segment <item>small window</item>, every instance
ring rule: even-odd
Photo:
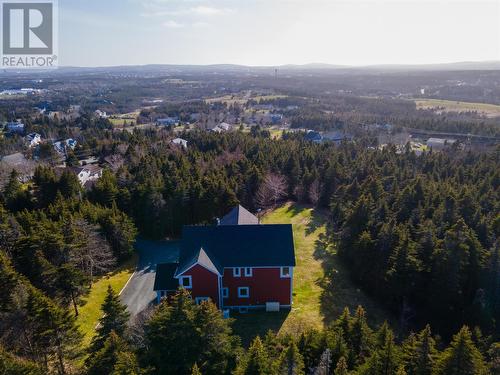
[[[239,268],[233,268],[233,277],[240,277],[241,275],[241,269]]]
[[[188,289],[192,288],[192,280],[191,276],[181,276],[179,282],[180,282],[180,286],[184,288]]]
[[[209,299],[209,297],[196,297],[195,299],[195,303],[198,305],[202,303],[204,301],[208,301]]]
[[[280,272],[280,277],[283,278],[290,278],[291,276],[291,271],[290,267],[281,267]]]
[[[250,267],[245,267],[245,276],[247,277],[251,277],[252,275],[252,268]]]
[[[227,287],[223,287],[225,288],[222,288],[222,297],[224,298],[228,298],[229,296],[229,291]]]
[[[249,287],[239,287],[238,290],[238,297],[241,298],[249,298]]]

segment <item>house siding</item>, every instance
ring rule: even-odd
[[[219,307],[218,275],[197,264],[182,274],[181,276],[192,276],[192,288],[188,289],[191,293],[193,299],[197,297],[208,297]]]
[[[222,280],[222,287],[228,288],[228,298],[223,298],[223,306],[229,306],[233,307],[238,306],[263,306],[267,302],[278,302],[282,305],[291,305],[291,296],[292,278],[280,278],[280,268],[252,268],[252,276],[249,277],[244,275],[244,269],[242,268],[240,277],[233,277],[233,268],[225,268]],[[242,298],[238,297],[238,287],[249,287],[249,298]]]

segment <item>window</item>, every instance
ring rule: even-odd
[[[250,267],[246,267],[244,270],[246,278],[247,277],[251,277],[252,275],[252,268]]]
[[[184,288],[188,289],[192,288],[192,277],[190,276],[181,276],[179,280],[180,286]]]
[[[241,298],[249,298],[249,287],[239,287],[238,290],[238,297]]]
[[[229,291],[227,287],[223,287],[225,288],[222,288],[222,297],[224,298],[228,298],[229,296]]]
[[[281,267],[280,272],[280,277],[283,278],[290,278],[291,276],[291,271],[290,267]]]
[[[209,300],[209,297],[197,297],[195,299],[195,303],[198,305],[202,303],[200,302],[207,301]]]
[[[241,269],[239,268],[233,268],[233,277],[240,277],[241,275]]]

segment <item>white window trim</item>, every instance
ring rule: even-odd
[[[250,291],[249,287],[238,287],[238,297],[241,298],[249,298],[250,296]],[[241,291],[246,289],[247,293],[246,295],[241,295]]]
[[[291,267],[280,267],[280,278],[291,278],[292,270],[292,268]],[[288,270],[288,274],[284,274],[284,272],[283,272],[285,268],[289,269]]]
[[[201,302],[205,301],[208,301],[209,299],[209,297],[197,297],[195,298],[195,302],[198,306]]]
[[[233,268],[233,277],[241,277],[241,268],[237,267],[235,268]]]
[[[188,275],[186,276],[180,276],[179,278],[179,282],[180,286],[186,289],[191,289],[192,287],[192,276]],[[187,279],[189,280],[189,284],[188,286],[184,286],[183,280],[185,279]]]
[[[245,277],[252,277],[253,275],[253,268],[251,267],[245,267],[244,269],[244,273]]]
[[[228,287],[223,287],[222,290],[222,298],[228,298],[229,296],[229,291]]]

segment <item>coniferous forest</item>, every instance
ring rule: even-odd
[[[123,161],[118,168],[108,168],[90,190],[84,191],[73,173],[61,172],[50,166],[38,166],[30,183],[21,183],[18,174],[12,172],[1,194],[0,219],[0,374],[76,373],[99,374],[287,374],[327,374],[496,374],[500,372],[500,205],[500,152],[467,152],[456,148],[417,155],[409,149],[373,148],[369,138],[343,144],[306,142],[300,134],[285,132],[280,140],[271,139],[268,131],[255,126],[249,134],[237,130],[223,135],[193,130],[180,135],[189,142],[187,151],[171,145],[169,130],[121,132],[98,129],[88,130],[87,144],[92,144],[101,159],[118,154]],[[141,324],[129,327],[127,312],[112,289],[108,291],[97,333],[88,349],[81,348],[82,337],[75,322],[81,298],[88,294],[94,280],[130,258],[136,236],[153,239],[178,238],[183,224],[213,223],[238,202],[254,212],[272,207],[286,201],[297,201],[328,211],[327,241],[347,266],[355,283],[400,319],[402,328],[396,333],[387,325],[369,327],[364,309],[346,310],[323,331],[307,331],[296,337],[271,333],[254,339],[246,349],[231,328],[231,320],[224,320],[214,305],[207,303],[196,306],[182,290],[171,303],[163,302]]]

